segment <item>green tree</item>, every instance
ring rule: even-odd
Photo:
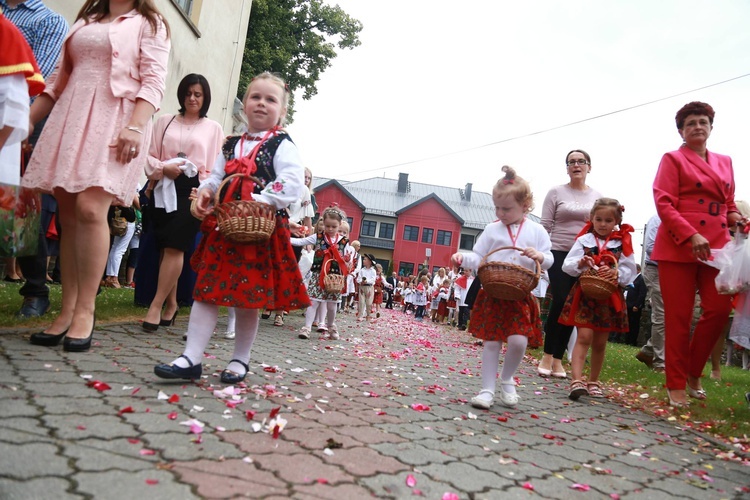
[[[351,49],[361,44],[358,35],[362,28],[361,22],[351,17],[338,6],[329,6],[318,0],[254,0],[252,8],[244,52],[238,92],[240,100],[253,76],[263,71],[278,73],[286,80],[292,92],[303,88],[303,99],[309,99],[317,93],[316,83],[325,69],[329,67],[336,56],[336,49]],[[288,122],[293,118],[293,101],[288,112]]]

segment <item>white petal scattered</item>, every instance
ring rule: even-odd
[[[88,374],[83,374],[79,376],[84,379],[88,379],[87,380],[92,378],[92,375]]]
[[[122,389],[124,391],[130,390],[134,389],[134,386],[123,386]]]
[[[333,386],[330,382],[326,382],[325,385],[328,388],[332,388]]]
[[[296,373],[300,373],[306,371],[305,369],[300,367],[297,367],[292,369],[289,371]]]
[[[200,412],[204,410],[204,407],[198,406],[199,405],[194,405],[190,411],[193,412]]]
[[[47,368],[52,368],[53,365],[51,364],[44,364],[44,367]]]
[[[648,393],[642,393],[644,394],[640,394],[639,398],[644,399],[648,399],[650,397]]]
[[[325,412],[326,411],[321,408],[316,404],[315,407],[319,412],[324,414]]]
[[[258,432],[262,429],[262,427],[261,423],[255,422],[254,421],[251,425],[252,430],[257,433]]]
[[[246,463],[251,464],[253,463],[253,459],[251,457],[247,456],[243,458],[242,461]]]
[[[467,415],[469,419],[477,419],[477,415],[474,414],[470,412],[468,412],[468,415]]]
[[[325,455],[329,456],[333,456],[334,454],[334,453],[331,449],[327,448],[325,448],[323,452]]]
[[[163,391],[159,391],[157,397],[158,400],[168,400],[169,398],[169,396],[165,393]]]

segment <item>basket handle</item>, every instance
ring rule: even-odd
[[[253,181],[258,185],[263,185],[263,181],[257,178],[257,177],[242,173],[236,173],[225,177],[218,187],[214,196],[214,206],[219,206],[219,200],[222,190],[228,182],[234,178],[239,177],[245,177]]]
[[[479,266],[480,266],[486,263],[488,257],[498,251],[503,250],[511,249],[516,250],[520,252],[524,252],[524,249],[518,247],[512,246],[502,246],[490,252],[484,256],[480,262]],[[541,271],[541,265],[537,259],[533,259],[536,265],[536,270],[535,275],[537,279],[540,277]]]
[[[618,262],[618,261],[612,254],[608,253],[605,253],[600,256],[600,260],[602,260],[606,258],[611,261],[611,262],[614,266],[614,269],[617,274],[619,269]]]

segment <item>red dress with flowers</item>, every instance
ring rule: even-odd
[[[538,301],[530,293],[525,299],[517,301],[503,300],[491,298],[482,287],[479,291],[471,311],[468,331],[476,338],[488,341],[498,341],[507,342],[509,335],[522,335],[528,337],[528,347],[533,348],[539,347],[542,343],[542,325]]]
[[[194,293],[194,300],[223,306],[255,309],[290,310],[305,308],[310,304],[292,247],[287,212],[279,209],[276,213],[276,227],[269,240],[261,244],[238,244],[225,239],[216,228],[216,219],[214,215],[207,216],[201,225],[203,237],[191,260],[191,264],[197,275]],[[281,133],[266,141],[260,146],[256,159],[257,171],[253,174],[265,183],[272,183],[276,177],[273,167],[273,157],[282,141],[289,139],[287,134]],[[234,158],[234,149],[240,137],[230,137],[223,147],[223,154],[228,161],[226,167],[227,176],[237,167],[230,161]],[[233,195],[238,198],[244,194],[241,189]],[[253,192],[260,192],[261,186],[253,186]]]
[[[632,226],[623,224],[603,240],[593,232],[591,222],[588,222],[580,232],[573,247],[563,263],[562,270],[571,275],[580,275],[582,270],[578,267],[581,259],[585,256],[591,257],[598,266],[608,265],[614,267],[603,255],[608,254],[617,260],[618,281],[620,285],[607,300],[596,300],[583,295],[579,280],[571,290],[566,300],[558,320],[561,324],[592,329],[601,332],[625,332],[629,331],[626,305],[621,287],[631,282],[637,274],[630,234],[633,230]]]
[[[374,285],[374,289],[373,304],[379,305],[383,303],[384,279],[379,275],[376,279]]]

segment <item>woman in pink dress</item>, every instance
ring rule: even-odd
[[[108,255],[109,233],[106,215],[110,204],[129,205],[138,180],[144,169],[151,132],[151,119],[163,96],[170,47],[168,25],[150,0],[86,0],[64,44],[60,63],[51,79],[52,83],[31,107],[31,122],[36,123],[49,114],[47,122],[23,179],[23,186],[54,194],[58,202],[61,231],[61,273],[63,290],[61,312],[47,329],[31,336],[31,344],[55,346],[64,338],[63,348],[68,351],[85,351],[90,348],[94,325],[95,298]]]

